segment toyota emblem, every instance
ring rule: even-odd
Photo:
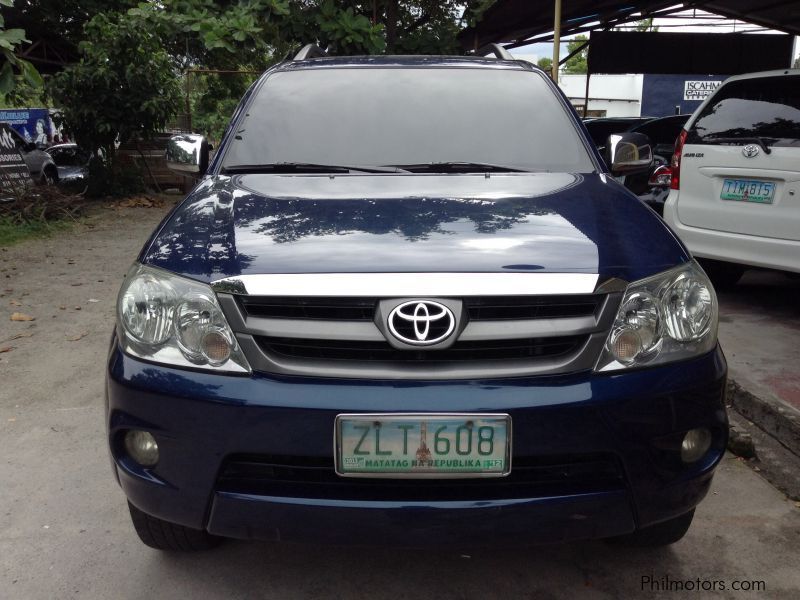
[[[437,344],[452,334],[456,325],[456,319],[453,312],[446,306],[438,302],[413,300],[402,303],[395,307],[388,316],[388,327],[393,336],[402,342],[410,345],[423,346]]]
[[[758,145],[754,144],[746,144],[742,149],[742,154],[748,158],[752,158],[758,155],[760,151]]]

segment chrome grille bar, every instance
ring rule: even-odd
[[[331,297],[342,296],[396,297],[463,297],[491,295],[548,295],[589,294],[594,292],[598,281],[598,274],[572,273],[425,273],[328,273],[256,274],[225,278],[212,282],[212,287],[216,292],[242,295],[275,296]]]

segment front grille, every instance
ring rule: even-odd
[[[393,343],[393,326],[400,339],[412,339],[419,334],[411,320],[395,319],[390,327],[388,321],[392,311],[409,298],[376,296],[275,296],[217,293],[229,324],[254,371],[285,375],[366,379],[405,379],[428,380],[505,378],[578,372],[591,369],[601,351],[621,298],[620,292],[602,294],[496,295],[427,298],[445,304],[455,316],[455,341],[450,345],[433,344],[429,347]],[[451,324],[434,320],[429,324],[428,339],[436,339]]]
[[[604,296],[595,294],[585,295],[541,296],[488,296],[470,297],[464,299],[467,318],[471,321],[546,319],[588,316],[595,314]],[[347,321],[372,321],[379,298],[372,297],[272,297],[242,296],[239,301],[248,316],[271,318]]]
[[[244,309],[249,316],[270,318],[327,320],[344,321],[372,321],[377,302],[377,298],[355,297],[257,297],[243,296],[240,300]]]
[[[370,361],[429,363],[557,358],[572,353],[586,342],[587,336],[552,337],[529,339],[508,339],[477,341],[457,341],[452,347],[442,350],[400,350],[394,348],[386,342],[378,341],[329,340],[256,336],[256,340],[263,351],[279,356],[300,359],[316,359],[342,361]]]
[[[468,298],[464,300],[470,321],[549,319],[588,316],[594,315],[603,297],[602,295],[575,295],[573,296],[492,296]]]
[[[447,479],[396,479],[344,478],[336,475],[332,458],[291,457],[240,455],[230,457],[225,461],[217,482],[217,490],[227,492],[269,496],[352,500],[419,501],[480,500],[522,498],[532,498],[558,494],[579,493],[621,488],[624,484],[621,467],[615,456],[608,454],[587,454],[544,457],[514,457],[510,474],[502,478]]]

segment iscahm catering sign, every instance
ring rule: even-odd
[[[721,80],[686,80],[684,83],[684,101],[703,101],[721,84]]]
[[[5,123],[0,123],[0,188],[5,189],[14,188],[27,185],[31,182],[31,177],[30,172],[23,158],[18,145],[19,138],[14,133],[9,125]]]

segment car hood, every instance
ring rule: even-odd
[[[686,251],[660,219],[612,178],[602,174],[528,173],[524,174],[465,174],[287,175],[260,174],[208,177],[168,216],[142,251],[141,262],[203,281],[259,273],[422,272],[581,272],[633,281],[689,260]]]

